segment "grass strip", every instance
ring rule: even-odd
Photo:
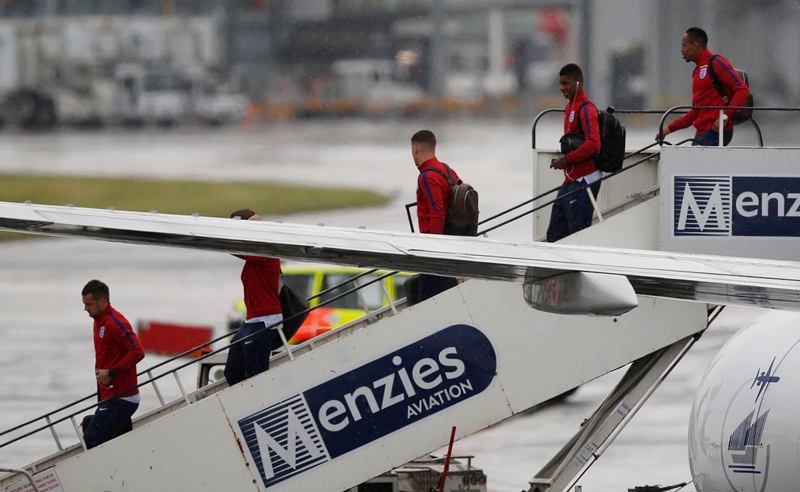
[[[148,212],[155,209],[160,213],[184,215],[198,213],[202,216],[228,217],[231,211],[242,208],[251,208],[263,216],[280,216],[303,212],[350,208],[371,207],[388,204],[389,197],[372,191],[349,188],[316,187],[279,184],[266,182],[230,182],[179,180],[158,180],[131,178],[98,178],[9,174],[0,174],[0,201],[17,202],[28,200],[35,204],[64,205],[71,203],[76,207],[103,208],[114,207],[119,210]],[[27,234],[0,232],[0,239],[34,237]]]

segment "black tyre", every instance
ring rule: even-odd
[[[35,109],[34,126],[37,129],[45,130],[54,128],[56,126],[57,120],[56,110],[54,102],[48,98],[42,98],[40,97],[37,102]]]
[[[34,93],[27,91],[23,91],[9,95],[4,105],[4,113],[9,123],[14,124],[22,128],[31,128],[33,125],[38,97]]]

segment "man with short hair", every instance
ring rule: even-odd
[[[141,399],[138,388],[136,364],[144,358],[144,351],[140,342],[127,319],[110,305],[110,295],[108,285],[98,280],[90,280],[81,291],[84,309],[94,320],[95,373],[100,403],[84,430],[84,438],[87,448],[91,448],[110,440],[130,430],[132,416],[138,408]]]
[[[565,178],[557,194],[557,200],[553,203],[547,235],[547,242],[554,242],[590,226],[594,209],[587,190],[596,198],[599,192],[602,174],[596,167],[594,158],[601,148],[597,109],[584,92],[582,72],[578,65],[571,63],[561,68],[559,75],[559,84],[562,95],[569,101],[565,109],[564,126],[564,136],[578,136],[575,148],[565,149],[566,153],[553,160],[549,167],[563,171]]]
[[[424,234],[444,234],[446,218],[451,196],[451,187],[445,177],[448,172],[447,167],[437,159],[435,154],[436,144],[436,138],[432,131],[426,130],[420,130],[411,137],[411,148],[413,160],[419,172],[416,191],[418,224],[420,232]],[[424,274],[420,274],[419,279],[418,293],[416,302],[420,302],[455,286],[457,282],[455,278]],[[453,180],[458,182],[459,178],[456,172],[451,167],[450,171]]]
[[[750,94],[749,89],[729,62],[719,55],[714,55],[707,47],[708,37],[705,31],[696,27],[690,27],[683,36],[681,43],[681,54],[686,62],[694,62],[696,66],[693,73],[692,84],[692,106],[725,106],[744,107]],[[693,145],[719,146],[720,113],[718,109],[691,109],[690,111],[667,126],[662,135],[656,135],[656,140],[660,141],[669,134],[693,125],[696,130]],[[733,135],[733,124],[732,117],[740,110],[725,110],[722,117],[723,127],[723,144],[728,145]],[[722,87],[729,102],[726,104],[716,88],[710,74],[712,68]]]
[[[233,255],[245,261],[241,276],[244,293],[244,300],[247,312],[245,320],[232,338],[224,372],[227,382],[232,385],[268,370],[273,341],[278,334],[283,319],[280,301],[281,264],[278,258],[244,255]],[[230,217],[253,221],[261,221],[260,216],[250,209],[242,209],[231,213]]]

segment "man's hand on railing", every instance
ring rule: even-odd
[[[719,119],[715,120],[715,122],[712,128],[713,132],[717,133],[719,132],[720,122],[722,122],[724,128],[724,124],[728,122],[728,116],[724,114]]]

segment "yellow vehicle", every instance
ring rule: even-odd
[[[308,317],[295,335],[291,338],[290,343],[297,344],[362,317],[366,314],[361,299],[371,312],[389,304],[381,284],[385,285],[386,292],[393,301],[406,297],[404,282],[413,274],[401,272],[364,287],[357,292],[353,292],[311,311]],[[327,265],[303,265],[286,266],[282,267],[285,283],[307,298],[312,298],[309,303],[313,308],[359,285],[363,285],[389,272],[380,270],[351,281],[346,281],[370,270],[361,268]],[[231,330],[238,328],[246,314],[245,300],[241,299],[235,303],[234,312],[229,318],[229,326]],[[321,295],[319,294],[339,285],[343,285]]]

